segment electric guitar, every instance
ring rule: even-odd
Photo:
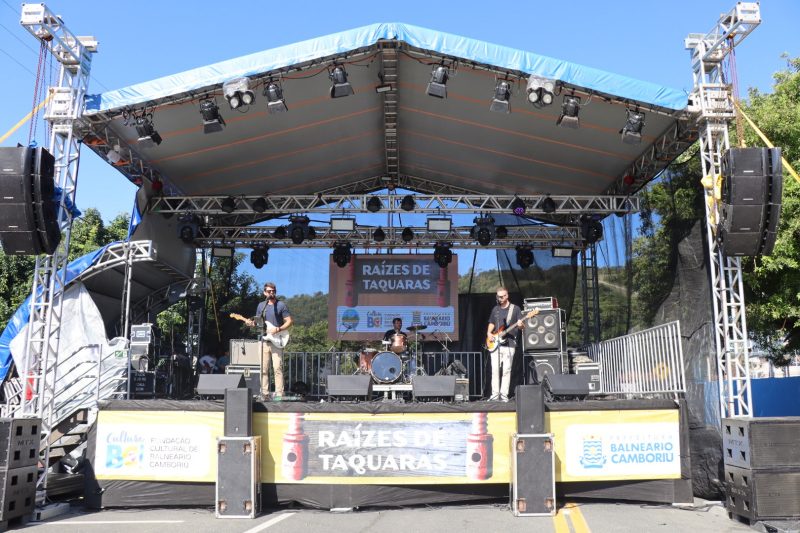
[[[289,341],[290,337],[289,331],[287,330],[272,334],[267,333],[263,338],[277,348],[283,349]],[[237,313],[230,313],[230,317],[241,321],[247,323],[251,320]],[[268,332],[271,328],[278,327],[273,324],[265,320],[265,331]]]
[[[517,327],[517,323],[515,323],[509,327],[501,326],[496,332],[488,334],[486,338],[486,349],[490,352],[496,351],[501,344],[505,343],[505,337]],[[524,321],[538,314],[540,310],[534,309],[525,315],[519,320]]]

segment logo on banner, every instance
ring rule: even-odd
[[[382,313],[375,311],[371,311],[367,313],[367,328],[380,328],[382,323]]]
[[[602,439],[592,436],[583,439],[583,452],[579,460],[581,465],[587,469],[597,469],[602,468],[605,464],[607,459],[603,452],[603,443]]]
[[[358,325],[360,318],[357,310],[351,308],[344,311],[342,315],[341,321],[343,325],[348,326],[354,328]]]
[[[124,431],[109,433],[106,439],[106,456],[105,467],[109,469],[135,468],[140,466],[144,463],[145,449],[145,441],[144,437]]]

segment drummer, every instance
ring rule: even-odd
[[[395,335],[402,335],[404,340],[403,345],[407,344],[407,335],[402,330],[402,320],[399,316],[392,319],[393,329],[387,330],[385,334],[383,339],[385,343],[387,342],[391,343]]]

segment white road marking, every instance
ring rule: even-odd
[[[63,521],[43,522],[40,525],[98,525],[121,524],[170,524],[183,523],[183,520],[119,520],[75,521]]]
[[[277,516],[259,525],[244,532],[245,533],[255,533],[266,529],[294,515],[296,513],[286,513]]]

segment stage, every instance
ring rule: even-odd
[[[355,403],[306,402],[256,403],[253,410],[253,434],[262,436],[261,475],[263,505],[293,502],[319,509],[396,506],[508,499],[511,476],[510,444],[518,426],[514,402],[410,403],[383,401]],[[224,404],[220,401],[127,400],[103,402],[88,440],[86,502],[91,507],[166,506],[213,506],[217,466],[216,439],[223,434]],[[687,421],[683,403],[670,400],[589,400],[546,404],[545,429],[554,435],[558,496],[635,500],[666,503],[692,502]]]

